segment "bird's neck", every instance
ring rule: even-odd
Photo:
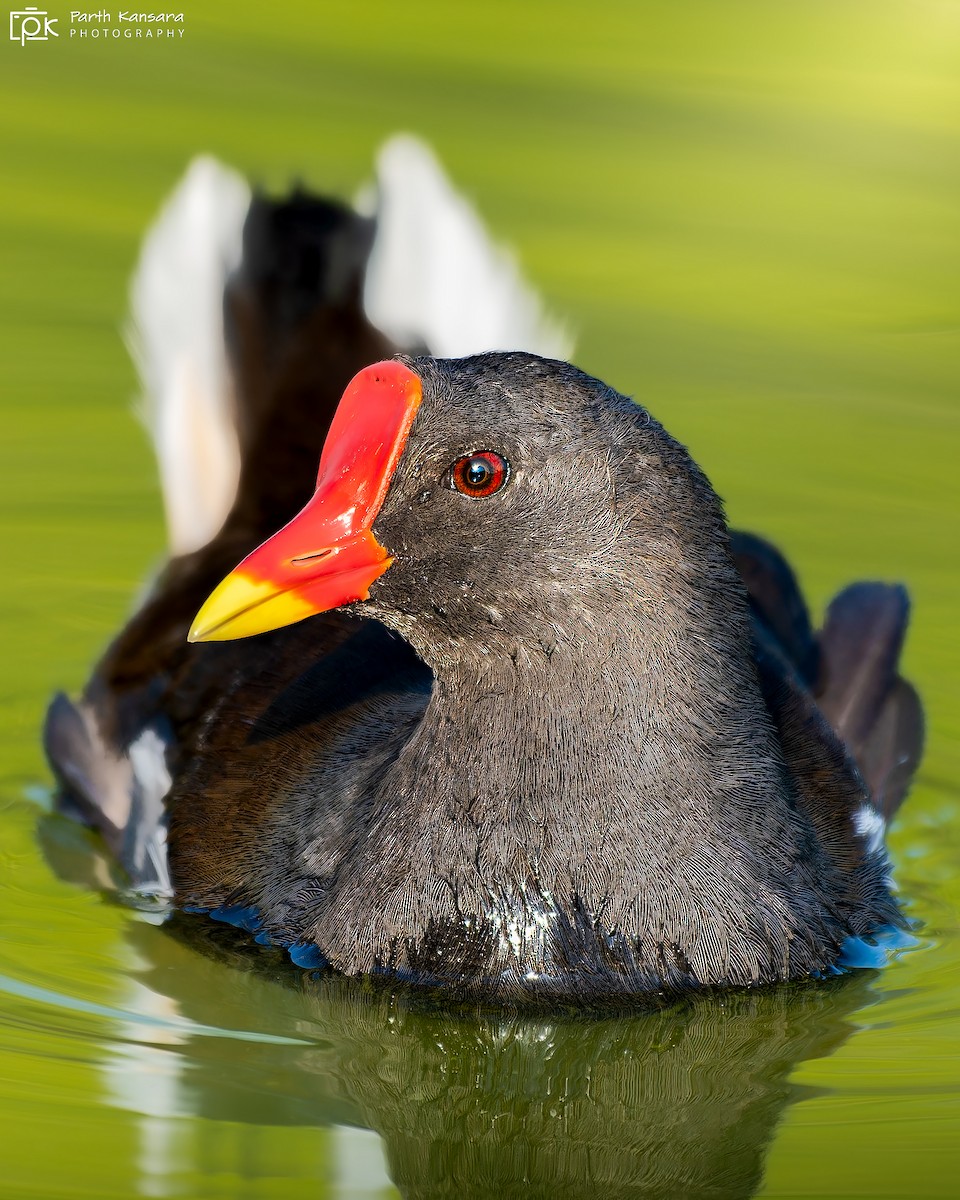
[[[588,627],[573,640],[506,646],[494,640],[434,658],[434,691],[419,730],[395,765],[414,795],[427,795],[437,825],[461,820],[501,829],[518,843],[525,841],[556,861],[594,861],[606,845],[632,846],[645,836],[651,848],[702,836],[706,824],[727,818],[738,802],[737,781],[750,777],[776,791],[782,784],[773,731],[756,682],[745,628],[703,621],[696,638],[643,637],[636,625],[631,633],[592,638]],[[734,654],[729,641],[741,637],[745,644]]]

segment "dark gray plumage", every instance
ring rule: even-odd
[[[347,670],[313,680],[314,718],[289,720],[275,694],[236,762],[224,746],[194,764],[172,792],[171,860],[185,897],[194,903],[254,905],[276,938],[316,945],[333,965],[349,973],[386,970],[414,980],[513,996],[527,993],[590,996],[707,984],[753,984],[829,970],[844,940],[897,920],[882,855],[870,853],[853,819],[868,798],[861,777],[774,638],[758,651],[747,596],[731,555],[720,503],[687,453],[644,410],[569,365],[501,353],[456,361],[413,360],[425,397],[374,532],[396,559],[357,612],[375,617],[411,645],[430,674],[399,650],[398,669],[366,682],[357,700],[329,711]],[[448,487],[449,463],[478,448],[497,450],[512,464],[510,483],[495,495],[475,501]],[[352,671],[363,672],[395,643],[377,626],[360,627],[338,655],[360,646]],[[330,635],[322,617],[294,636],[320,653]],[[228,808],[238,828],[221,852],[211,847]]]

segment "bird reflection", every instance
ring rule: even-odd
[[[251,947],[228,928],[176,915],[163,929],[132,923],[128,933],[142,967],[136,981],[199,1026],[250,1030],[270,1041],[198,1036],[180,1050],[190,1061],[179,1082],[178,1108],[206,1119],[257,1125],[358,1126],[380,1134],[390,1178],[404,1197],[750,1197],[761,1183],[765,1154],[784,1110],[803,1094],[788,1078],[797,1063],[834,1052],[852,1032],[849,1015],[871,1000],[869,972],[824,983],[701,996],[645,1012],[529,1013],[443,1009],[424,997],[379,991],[344,979],[296,971],[276,952]]]

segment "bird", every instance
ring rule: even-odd
[[[43,734],[63,811],[98,830],[137,894],[152,894],[200,920],[223,920],[286,952],[296,966],[503,1003],[579,1003],[817,978],[876,962],[885,932],[905,927],[883,841],[923,751],[923,706],[897,667],[910,611],[904,586],[860,581],[838,593],[815,632],[794,571],[778,549],[758,535],[728,529],[721,501],[700,467],[644,406],[569,363],[569,335],[543,308],[420,142],[400,137],[381,153],[379,192],[352,207],[298,190],[280,201],[244,192],[243,181],[210,160],[199,160],[148,239],[134,291],[134,344],[148,388],[167,504],[172,553],[141,606],[104,654],[79,701],[54,697]],[[171,346],[180,259],[169,246],[194,239],[217,266],[207,273],[203,314],[187,313]],[[174,310],[165,323],[152,315],[158,293]],[[202,446],[219,445],[209,473]]]

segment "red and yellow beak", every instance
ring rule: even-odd
[[[190,642],[240,638],[291,624],[317,613],[367,598],[371,584],[388,569],[393,559],[374,537],[371,529],[384,501],[422,397],[420,377],[399,362],[383,362],[362,370],[349,384],[333,418],[322,453],[315,494],[297,516],[244,559],[214,590],[196,617],[187,638]]]

